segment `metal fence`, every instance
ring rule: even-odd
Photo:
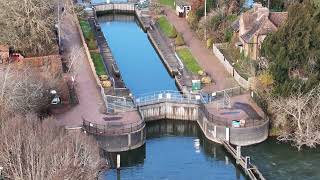
[[[138,106],[143,106],[158,103],[167,102],[192,104],[197,104],[201,103],[201,98],[202,98],[200,94],[181,94],[181,92],[177,91],[172,91],[168,90],[166,91],[160,91],[152,93],[139,95],[135,98],[134,99],[134,104]]]
[[[233,123],[232,125],[233,120],[228,119],[220,116],[216,116],[208,111],[204,104],[201,103],[199,106],[199,111],[200,117],[198,118],[206,117],[208,121],[214,124],[215,125],[229,127],[233,127]],[[267,116],[262,116],[264,117],[254,119],[252,118],[246,119],[244,125],[239,127],[239,128],[243,128],[254,127],[262,125],[266,122],[270,120],[269,119]]]
[[[136,109],[136,107],[133,102],[134,102],[132,98],[124,97],[117,96],[105,95],[105,97],[107,104],[107,112],[124,112],[131,111]]]
[[[85,130],[89,133],[99,135],[119,135],[129,133],[133,133],[131,132],[137,131],[141,129],[145,126],[145,122],[143,121],[137,121],[129,124],[125,124],[121,122],[107,122],[104,124],[99,124],[88,121],[87,120],[83,118],[83,126]]]

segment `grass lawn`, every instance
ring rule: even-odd
[[[187,69],[193,73],[199,73],[197,72],[203,69],[199,66],[199,64],[198,63],[189,50],[190,49],[184,48],[180,48],[182,49],[177,49],[177,53],[179,57],[183,62]]]
[[[79,20],[80,26],[82,30],[84,37],[88,46],[89,50],[93,50],[97,49],[97,43],[95,39],[95,36],[92,30],[88,21],[86,20]]]
[[[105,69],[102,57],[100,54],[101,53],[94,52],[89,53],[91,54],[91,57],[93,61],[96,71],[96,72],[98,76],[102,75],[106,75],[107,73],[106,74],[106,69]]]
[[[167,17],[161,16],[157,21],[159,24],[161,31],[165,33],[164,34],[168,37],[172,37],[174,32],[173,31],[173,27],[170,23],[166,18]]]
[[[159,0],[160,4],[162,5],[171,6],[169,7],[174,8],[174,4],[175,0]]]

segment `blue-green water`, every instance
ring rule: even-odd
[[[122,168],[120,172],[121,180],[198,180],[227,179],[234,180],[239,179],[241,180],[246,179],[242,172],[236,168],[233,160],[225,152],[222,146],[208,141],[204,138],[202,133],[196,123],[179,121],[161,121],[154,123],[149,123],[147,126],[147,141],[145,146],[133,151],[125,153],[121,153],[122,160],[121,162]],[[117,175],[117,170],[110,170],[104,174],[105,179],[110,180],[116,179]],[[133,159],[128,157],[136,157]]]
[[[136,151],[127,153],[122,153],[122,169],[120,175],[121,179],[136,180],[140,179],[153,180],[174,180],[231,179],[244,179],[243,172],[239,170],[231,159],[221,146],[207,141],[205,137],[198,132],[196,123],[191,127],[182,125],[178,123],[166,123],[158,122],[152,125],[148,124],[146,145]],[[166,89],[176,90],[173,79],[168,74],[160,59],[152,47],[145,34],[134,21],[124,22],[114,22],[100,21],[101,25],[122,74],[124,81],[134,94],[138,94],[143,93]],[[243,154],[251,156],[252,160],[258,167],[267,179],[276,180],[285,180],[289,179],[296,180],[304,179],[309,180],[320,180],[320,149],[310,149],[299,152],[288,144],[278,144],[276,139],[270,139],[260,144],[243,148]],[[109,170],[102,176],[109,180],[117,179],[117,173],[113,170]]]
[[[102,30],[107,40],[116,61],[118,65],[125,83],[134,95],[136,95],[163,90],[177,90],[174,79],[167,72],[160,58],[150,43],[146,34],[136,23],[135,21],[105,21],[101,18],[99,21]]]

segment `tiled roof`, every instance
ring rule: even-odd
[[[238,30],[239,32],[240,23],[238,18],[237,20],[232,23],[231,26],[232,29],[237,32]]]
[[[278,27],[282,25],[286,20],[288,15],[287,12],[270,12],[270,14],[268,9],[264,7],[260,8],[256,8],[256,12],[252,9],[242,14],[242,18],[243,24],[239,25],[245,29],[245,33],[244,34],[240,34],[240,36],[246,43],[250,42],[254,34],[259,35],[265,35],[271,32],[273,32],[277,31]],[[233,22],[236,23],[238,22]]]

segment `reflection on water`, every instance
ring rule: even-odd
[[[174,79],[170,76],[157,53],[149,41],[147,36],[134,20],[133,16],[125,16],[127,15],[117,16],[110,15],[106,16],[102,16],[98,18],[103,33],[107,40],[121,73],[123,80],[132,93],[135,95],[143,94],[163,90],[177,90]],[[117,21],[110,21],[112,20],[119,20]]]
[[[300,152],[295,148],[287,144],[281,143],[283,144],[278,143],[276,139],[270,138],[268,140],[260,144],[247,147],[243,149],[243,152],[250,155],[252,160],[259,168],[267,179],[286,180],[286,179],[309,180],[320,180],[320,149],[306,149]]]
[[[171,180],[199,179],[203,180],[220,179],[245,179],[243,173],[236,168],[233,160],[226,153],[222,146],[208,141],[204,137],[196,123],[177,121],[174,122],[170,120],[147,124],[147,138],[146,145],[136,150],[124,153],[121,153],[121,164],[122,168],[120,172],[120,176],[122,180],[151,180],[166,179]],[[117,179],[117,170],[110,170],[104,174],[105,179]],[[112,154],[113,160],[116,160],[116,154]]]

